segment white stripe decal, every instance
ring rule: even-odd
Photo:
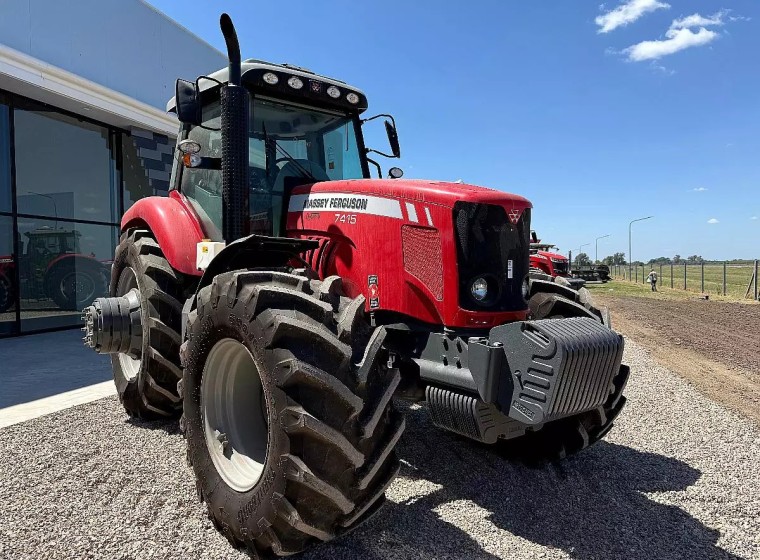
[[[396,199],[373,196],[339,193],[320,193],[318,194],[301,194],[292,196],[289,202],[288,211],[300,213],[305,212],[338,212],[367,214],[400,219],[403,219],[400,202]]]
[[[428,207],[424,207],[424,208],[428,223],[428,225],[432,227],[433,226],[433,222],[432,217],[430,211]]]
[[[418,222],[418,219],[415,207],[413,203],[407,202],[406,201],[406,206],[408,217],[409,215],[409,220],[413,222]]]

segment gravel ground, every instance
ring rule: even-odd
[[[404,464],[400,476],[389,489],[389,504],[373,520],[339,542],[316,549],[300,558],[428,559],[549,558],[606,559],[708,559],[760,558],[760,429],[702,396],[677,376],[657,365],[640,346],[628,342],[626,358],[634,373],[628,388],[629,405],[607,440],[559,465],[536,469],[503,459],[482,448],[441,431],[428,429],[425,408],[408,409],[408,427],[399,449]],[[174,424],[130,424],[114,397],[0,430],[0,558],[243,558],[213,529],[195,495],[191,472],[185,463],[184,443]]]

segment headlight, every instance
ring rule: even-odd
[[[471,294],[475,300],[481,302],[485,300],[488,295],[488,285],[487,281],[483,278],[479,277],[474,280],[471,285]]]
[[[352,104],[357,104],[360,100],[358,95],[353,92],[351,92],[347,94],[346,99]]]
[[[337,87],[333,86],[330,86],[326,91],[328,95],[332,98],[336,99],[340,97],[340,91]]]
[[[267,84],[272,85],[276,85],[279,81],[279,79],[277,75],[271,72],[268,72],[263,75],[263,79]]]
[[[291,76],[287,82],[290,87],[294,89],[300,90],[303,86],[303,81],[299,78],[295,76]]]

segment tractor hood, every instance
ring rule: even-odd
[[[544,251],[539,251],[538,254],[549,258],[553,260],[567,261],[567,257],[564,255],[557,253],[550,252]]]
[[[521,212],[532,207],[531,203],[525,198],[518,195],[472,185],[440,181],[393,179],[361,179],[357,180],[341,180],[316,183],[312,185],[305,185],[294,189],[293,195],[301,195],[297,200],[303,200],[305,195],[313,195],[331,193],[359,194],[379,197],[401,199],[421,203],[446,206],[452,208],[458,202],[484,203],[498,205]]]

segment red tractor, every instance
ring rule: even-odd
[[[98,299],[85,310],[85,344],[111,357],[120,400],[130,415],[147,419],[179,415],[198,491],[218,529],[235,545],[260,558],[293,554],[346,533],[377,511],[400,466],[394,450],[406,423],[393,397],[426,402],[432,424],[493,446],[517,439],[539,458],[562,458],[603,438],[622,409],[629,369],[621,363],[624,339],[605,324],[602,313],[576,291],[529,275],[531,203],[519,196],[470,185],[403,179],[394,167],[388,179],[370,179],[371,150],[364,147],[361,115],[367,107],[366,95],[352,86],[296,66],[241,59],[232,21],[223,14],[221,24],[229,55],[230,67],[192,82],[178,81],[176,97],[168,104],[182,122],[170,196],[141,199],[125,214],[111,275],[111,297]],[[385,120],[393,158],[400,155],[395,123]]]
[[[79,243],[80,232],[73,230],[54,229],[49,227],[43,227],[32,231],[25,233],[26,241],[21,255],[18,260],[21,296],[26,299],[51,299],[62,310],[76,311],[91,302],[93,298],[108,293],[108,267],[90,255],[81,254]],[[16,266],[13,255],[0,257],[0,312],[7,311],[15,302]]]
[[[531,230],[530,257],[530,269],[532,273],[542,274],[548,276],[547,280],[554,281],[577,290],[584,287],[585,281],[572,276],[570,270],[570,266],[568,258],[561,254],[552,251],[556,246],[552,244],[541,243],[541,239],[538,239],[535,232]]]

